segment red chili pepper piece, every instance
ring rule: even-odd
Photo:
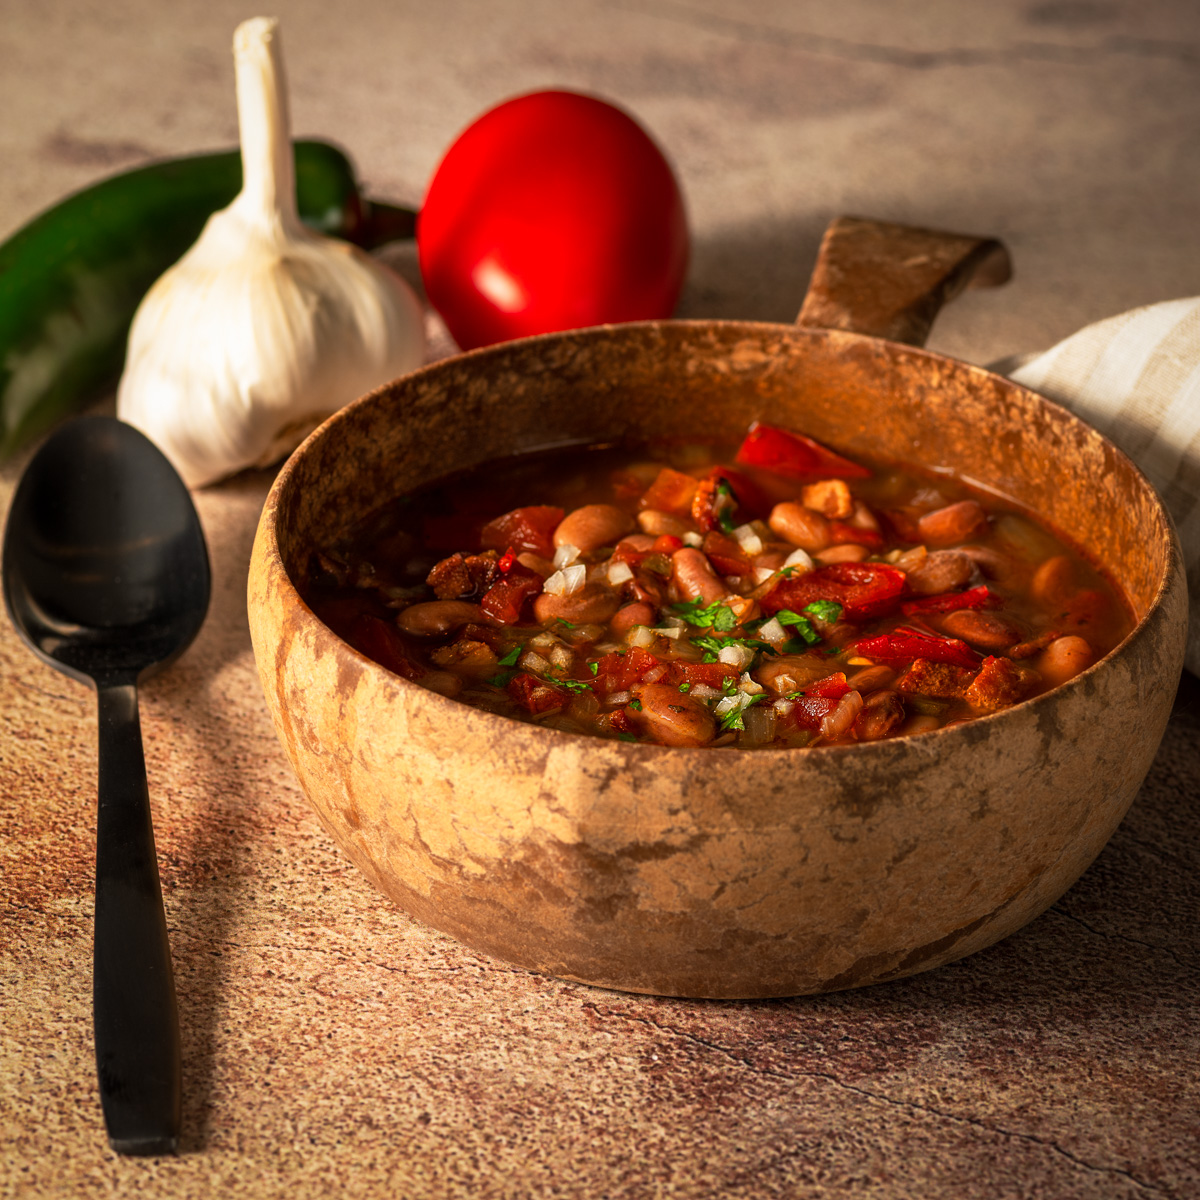
[[[564,509],[551,506],[529,506],[513,510],[494,519],[483,526],[480,535],[481,547],[499,550],[513,549],[516,553],[530,552],[549,559],[554,553],[553,532],[564,517]]]
[[[651,553],[670,555],[682,548],[684,544],[681,538],[668,534],[664,534],[656,538],[651,549]]]
[[[818,475],[846,478],[868,478],[872,474],[868,469],[839,455],[806,436],[757,422],[752,425],[734,459],[740,464],[764,468],[783,475],[800,478]]]
[[[855,651],[865,656],[891,662],[909,661],[923,659],[928,661],[945,663],[970,669],[978,668],[983,658],[960,640],[940,638],[910,630],[899,630],[893,633],[858,639],[854,644]]]
[[[511,546],[497,561],[497,567],[502,574],[506,574],[510,572],[516,561],[516,554]]]
[[[523,606],[529,598],[541,591],[543,579],[519,563],[514,562],[507,574],[501,577],[481,598],[480,604],[486,614],[495,620],[508,625],[520,623]]]
[[[987,585],[981,585],[962,592],[936,595],[906,602],[900,607],[905,616],[913,616],[923,614],[946,613],[962,609],[994,609],[1002,606],[1002,600],[988,589]]]
[[[817,600],[829,600],[841,604],[844,618],[853,621],[875,618],[884,615],[896,607],[906,588],[905,572],[885,564],[865,563],[841,563],[822,567],[803,575],[783,578],[775,588],[760,600],[762,610],[770,614],[786,609],[802,613],[807,605]]]

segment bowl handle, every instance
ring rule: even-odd
[[[1010,280],[1012,272],[1008,251],[999,240],[941,232],[853,217],[836,218],[826,229],[797,325],[855,332],[922,347],[939,309],[967,287],[997,286]]]

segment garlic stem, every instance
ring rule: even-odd
[[[302,231],[295,198],[294,165],[285,72],[280,43],[280,33],[277,19],[260,17],[244,21],[235,31],[234,48],[237,102],[244,185],[235,205],[240,215],[251,223],[278,224],[290,235]]]

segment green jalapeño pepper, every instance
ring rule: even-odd
[[[128,331],[137,306],[152,284],[194,244],[210,215],[230,203],[241,188],[241,158],[237,150],[152,163],[102,181],[75,194],[35,218],[0,245],[0,460],[62,416],[84,405],[117,380],[124,360]],[[294,143],[298,208],[309,227],[369,248],[394,238],[413,236],[415,213],[368,200],[360,194],[351,163],[339,148],[324,142],[300,141]]]

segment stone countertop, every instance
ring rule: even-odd
[[[271,729],[253,667],[243,602],[249,547],[269,476],[247,475],[196,495],[216,572],[212,614],[192,650],[142,690],[142,724],[184,1036],[184,1147],[178,1159],[122,1160],[108,1151],[100,1118],[90,1030],[90,960],[95,811],[95,715],[92,695],[38,663],[0,620],[0,1195],[559,1197],[1188,1197],[1200,1194],[1200,681],[1185,676],[1165,741],[1136,805],[1093,867],[1047,914],[997,946],[939,971],[859,992],[757,1003],[681,1001],[613,993],[532,975],[473,954],[385,903],[333,847],[304,802]],[[1200,18],[1191,0],[1058,0],[990,4],[686,0],[449,0],[430,6],[290,1],[274,6],[284,25],[296,131],[342,141],[375,195],[415,203],[448,140],[480,110],[514,92],[558,84],[604,93],[638,114],[670,152],[687,193],[696,249],[681,315],[792,319],[826,222],[841,212],[1004,237],[1017,275],[1004,291],[967,294],[941,317],[930,346],[980,363],[1045,346],[1088,322],[1139,304],[1200,292],[1196,199],[1200,194]],[[70,190],[147,158],[234,143],[236,133],[229,37],[247,11],[219,0],[178,4],[0,1],[0,237]],[[22,462],[0,472],[4,512]],[[388,256],[415,281],[411,250]]]

